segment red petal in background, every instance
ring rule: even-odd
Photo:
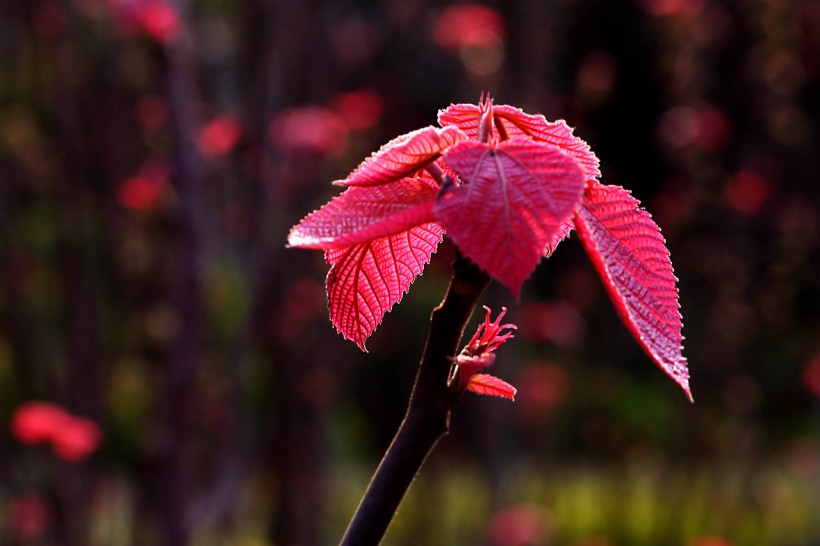
[[[517,391],[515,387],[494,376],[486,374],[474,374],[470,379],[468,386],[468,390],[480,394],[507,398],[513,401]]]
[[[442,9],[434,18],[433,37],[436,43],[445,50],[456,50],[461,46],[484,47],[490,46],[498,41],[505,35],[506,27],[503,16],[497,11],[487,6],[471,4],[463,4]]]
[[[334,182],[338,185],[353,186],[371,186],[383,184],[412,174],[437,158],[448,148],[467,138],[462,132],[453,126],[441,129],[430,126],[395,138],[386,144],[359,165],[348,178]]]
[[[523,136],[542,142],[553,144],[572,156],[579,162],[587,178],[596,178],[600,176],[599,161],[585,141],[573,135],[573,130],[562,120],[548,122],[543,115],[530,115],[517,108],[507,105],[494,105],[494,116],[497,128],[500,124],[509,139]],[[439,112],[438,119],[441,126],[456,126],[471,139],[477,139],[480,111],[478,106],[470,104],[455,104]],[[496,127],[496,137],[501,137]]]
[[[337,95],[333,101],[336,111],[345,121],[351,130],[360,131],[365,131],[375,126],[381,118],[384,112],[384,100],[377,92],[371,89],[366,88]]]
[[[174,40],[180,32],[180,24],[179,17],[176,10],[173,5],[162,0],[154,0],[142,3],[138,12],[139,22],[146,33],[160,43],[168,43]]]
[[[669,254],[659,228],[647,212],[639,207],[639,202],[622,188],[594,183],[587,188],[584,201],[577,211],[575,223],[582,241],[616,308],[625,324],[653,360],[692,398],[688,381],[689,376],[686,360],[682,355],[682,326],[676,282]]]
[[[418,177],[402,179],[377,186],[365,187],[351,187],[317,211],[309,215],[290,231],[288,242],[290,246],[296,247],[325,249],[352,245],[401,232],[418,225],[435,221],[432,208],[440,188],[430,176],[424,173]]]
[[[584,184],[583,174],[574,160],[553,146],[521,138],[501,142],[494,146],[472,141],[463,142],[450,149],[443,158],[447,165],[458,173],[464,183],[441,194],[435,208],[436,216],[462,253],[517,295],[521,286],[537,265],[547,246],[579,202]]]
[[[331,109],[316,106],[305,106],[285,109],[278,114],[269,125],[269,136],[275,146],[288,152],[305,151],[309,150],[319,154],[329,154],[336,153],[344,149],[347,144],[349,134],[349,130],[343,118]]]
[[[327,289],[331,321],[338,331],[346,338],[356,343],[364,351],[365,342],[394,304],[399,302],[417,276],[421,274],[442,239],[444,231],[437,223],[426,223],[396,234],[351,246],[327,251],[326,260],[332,266],[327,278]]]
[[[218,158],[224,156],[234,148],[242,135],[242,127],[238,119],[232,115],[223,115],[207,123],[198,134],[197,141],[197,145],[204,156],[211,158]]]

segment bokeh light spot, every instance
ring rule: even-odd
[[[724,192],[724,199],[728,205],[739,212],[747,214],[754,214],[758,212],[767,200],[771,192],[768,182],[759,175],[750,171],[741,171],[730,178],[727,182]]]

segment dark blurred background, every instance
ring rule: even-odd
[[[518,302],[501,286],[492,286],[483,300],[519,325],[517,338],[500,349],[494,373],[520,388],[515,402],[471,396],[456,410],[453,426],[417,479],[384,543],[390,545],[785,546],[820,545],[820,158],[820,2],[805,0],[523,0],[480,4],[418,0],[2,0],[0,8],[0,543],[34,545],[315,546],[336,542],[402,416],[431,311],[445,292],[453,250],[446,242],[401,304],[389,314],[363,353],[335,333],[326,314],[322,253],[284,248],[288,228],[339,191],[330,185],[390,138],[435,122],[437,110],[491,92],[497,102],[568,121],[602,159],[603,182],[630,188],[664,230],[678,277],[695,405],[653,365],[622,326],[576,237],[572,237],[536,270]],[[53,404],[87,428],[61,426],[60,439],[38,441],[37,430],[57,419],[47,412],[26,420],[20,414],[38,401]]]

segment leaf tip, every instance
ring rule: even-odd
[[[690,403],[694,404],[694,400],[689,383],[688,377],[684,378],[679,378],[681,379],[675,378],[675,379],[678,384],[684,392],[686,396]]]

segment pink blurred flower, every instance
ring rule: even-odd
[[[728,141],[731,134],[731,125],[725,113],[719,109],[705,104],[697,106],[676,106],[665,112],[660,118],[658,126],[658,133],[659,137],[667,147],[674,149],[686,146],[692,146],[708,152],[719,151]]]
[[[11,432],[18,441],[25,444],[50,443],[54,452],[63,459],[72,462],[77,462],[83,460],[98,447],[101,439],[101,433],[98,426],[88,419],[71,415],[58,405],[44,402],[29,402],[20,406],[11,418]]]
[[[9,514],[9,518],[12,529],[17,537],[31,540],[42,536],[51,521],[51,510],[44,500],[35,495],[26,495],[13,501]]]
[[[695,146],[706,151],[718,151],[727,143],[731,134],[731,126],[728,118],[723,111],[716,108],[707,106],[697,110],[694,117],[694,133],[692,136],[692,141]]]
[[[537,419],[546,415],[549,411],[558,406],[565,400],[569,390],[570,379],[563,367],[547,362],[533,362],[521,370],[516,379],[516,383],[520,385],[517,407],[524,418]]]
[[[815,355],[807,361],[803,368],[802,379],[803,384],[808,391],[814,396],[820,398],[820,355]]]
[[[325,154],[339,151],[346,146],[348,135],[347,125],[342,117],[330,109],[314,106],[291,108],[283,111],[271,122],[269,131],[272,142],[277,146],[288,151],[303,150],[311,150],[315,152]]]
[[[650,14],[654,16],[691,16],[696,14],[704,7],[704,0],[643,0],[644,9]]]
[[[493,47],[504,37],[506,29],[505,21],[499,12],[487,6],[467,4],[449,7],[441,10],[435,19],[433,29],[433,37],[436,43],[444,49],[454,51],[464,46],[487,47]]]
[[[755,214],[763,207],[771,192],[770,186],[766,180],[756,173],[751,171],[741,171],[728,179],[724,192],[724,198],[728,205],[739,212],[747,214]]]
[[[143,33],[160,43],[166,44],[171,42],[178,36],[180,29],[180,21],[175,8],[166,0],[111,0],[111,8],[118,20],[123,30],[127,33]]]
[[[547,514],[541,508],[531,505],[520,505],[507,508],[499,512],[491,521],[488,529],[489,541],[492,546],[526,546],[537,544],[548,543],[552,526]]]
[[[160,43],[167,43],[172,41],[179,33],[179,21],[177,13],[174,7],[162,0],[148,1],[143,3],[139,15],[139,19],[142,27],[147,35],[153,38]]]
[[[237,118],[231,115],[223,115],[211,121],[204,126],[197,137],[197,145],[204,156],[214,158],[218,158],[223,156],[232,150],[237,143],[242,133],[242,128]]]
[[[132,210],[141,211],[150,209],[157,205],[164,194],[169,184],[169,174],[167,165],[160,161],[152,161],[143,166],[137,174],[121,182],[117,192],[117,198],[121,205]]]
[[[557,345],[564,347],[576,346],[581,340],[585,331],[585,325],[582,317],[572,306],[564,302],[547,303],[542,301],[525,305],[520,309],[518,321],[521,325],[521,333],[524,338],[532,342],[551,341]]]
[[[82,418],[72,417],[70,421],[52,436],[52,448],[59,457],[70,462],[78,462],[84,460],[99,446],[101,439],[101,433],[99,428],[95,423]]]
[[[342,117],[349,128],[355,131],[364,131],[369,129],[376,125],[383,114],[384,108],[384,102],[380,95],[371,89],[362,89],[342,94],[336,97],[334,101],[336,112]]]
[[[159,200],[162,190],[161,186],[142,176],[135,176],[123,181],[118,192],[118,197],[121,204],[127,208],[135,210],[144,210],[153,207]]]
[[[27,444],[44,443],[50,441],[57,430],[65,423],[68,416],[62,408],[54,404],[43,402],[29,402],[20,406],[14,414],[11,421],[11,431],[14,437],[22,443]]]

